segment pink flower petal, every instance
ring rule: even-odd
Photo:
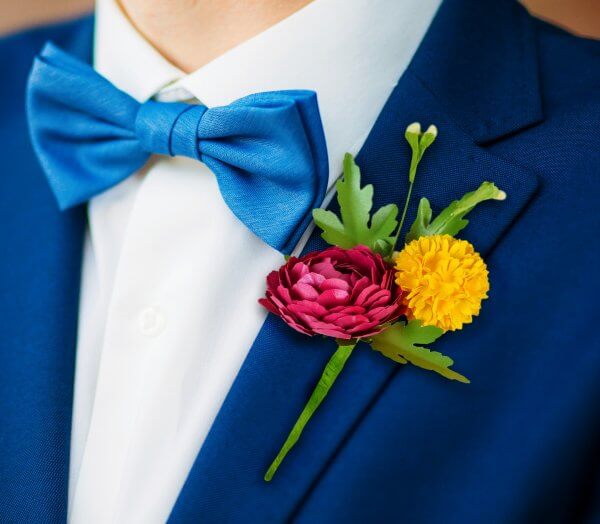
[[[339,278],[342,274],[336,270],[330,261],[324,261],[316,263],[311,266],[311,270],[316,273],[322,274],[325,278]]]
[[[326,279],[320,284],[319,289],[323,291],[331,289],[339,289],[350,293],[350,284],[344,280],[340,278],[330,278]]]
[[[276,315],[279,315],[279,311],[277,307],[269,300],[266,298],[262,298],[257,301],[261,304],[261,305],[267,309],[267,310]]]
[[[286,304],[290,304],[292,302],[292,298],[289,290],[285,287],[281,285],[277,286],[273,291],[273,295],[277,296],[282,302]]]
[[[314,316],[320,318],[327,314],[328,310],[317,302],[309,301],[299,301],[288,306],[289,311],[300,314],[300,313],[313,315]]]
[[[313,329],[313,325],[315,325],[318,321],[318,319],[311,315],[303,313],[298,313],[294,316],[299,320],[300,320],[302,324],[312,331]]]
[[[348,329],[348,333],[352,335],[361,336],[366,337],[364,336],[369,336],[374,334],[379,331],[372,331],[378,327],[379,323],[375,321],[367,322],[356,326],[350,329]]]
[[[276,308],[280,309],[285,308],[285,303],[278,298],[278,296],[273,293],[267,290],[266,297]]]
[[[292,286],[292,293],[294,298],[299,299],[315,301],[319,298],[319,292],[315,288],[308,284],[298,282]]]
[[[369,310],[369,318],[370,318],[379,322],[386,321],[395,315],[398,310],[398,306],[394,304],[394,305],[382,307],[376,307]]]
[[[324,276],[314,272],[309,272],[300,278],[298,282],[300,283],[307,284],[317,287],[326,280]]]
[[[351,301],[355,303],[357,298],[361,292],[365,289],[371,284],[370,280],[366,277],[361,277],[354,283],[352,290],[352,296]]]
[[[325,291],[320,295],[318,299],[318,303],[326,307],[331,307],[339,305],[343,305],[347,303],[350,297],[349,293],[347,291],[336,289],[330,289]]]
[[[362,291],[361,292],[355,300],[354,303],[358,305],[363,305],[366,301],[372,294],[377,292],[380,289],[379,286],[373,284],[368,286]]]
[[[298,262],[292,267],[291,271],[291,275],[293,282],[297,281],[303,276],[309,273],[309,269],[307,265],[306,264],[302,262]]]
[[[344,315],[336,320],[335,324],[347,330],[349,330],[354,327],[368,323],[373,322],[363,315]]]
[[[381,289],[368,297],[365,301],[363,305],[367,308],[371,308],[388,304],[390,301],[391,294],[389,290]]]
[[[267,287],[268,288],[274,288],[278,285],[280,284],[279,274],[278,271],[274,271],[270,272],[266,279]]]
[[[332,326],[325,326],[321,327],[317,327],[313,328],[314,332],[325,336],[342,339],[350,339],[351,337],[349,334]]]
[[[339,311],[331,312],[322,318],[323,321],[335,323],[337,319],[343,316],[352,315],[360,315],[365,314],[365,308],[358,306],[348,306],[341,308],[335,308]]]
[[[310,335],[308,336],[313,336],[314,334],[312,331],[299,324],[294,322],[290,323],[291,322],[286,322],[288,325],[297,331],[303,334]]]

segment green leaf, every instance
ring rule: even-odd
[[[372,238],[387,241],[389,240],[397,225],[397,221],[398,207],[394,204],[389,204],[382,207],[372,216],[371,227],[369,233]]]
[[[336,185],[338,194],[337,198],[340,205],[341,218],[347,233],[351,237],[360,241],[368,229],[368,225],[374,189],[372,185],[368,185],[363,188],[360,187],[361,174],[359,169],[351,155],[346,154],[344,160],[344,175],[342,179],[338,181]]]
[[[344,173],[342,178],[336,183],[337,197],[340,207],[341,218],[332,212],[321,209],[312,210],[315,223],[323,230],[322,238],[330,244],[348,249],[358,245],[364,245],[379,252],[389,250],[387,246],[392,245],[393,238],[392,233],[396,229],[398,209],[394,203],[382,207],[371,217],[370,213],[373,203],[373,185],[360,186],[361,176],[359,168],[350,154],[346,154],[344,160]]]
[[[471,383],[467,378],[450,369],[454,362],[451,358],[422,346],[422,344],[429,344],[435,341],[443,334],[443,330],[434,326],[423,326],[419,320],[412,320],[406,324],[402,322],[396,323],[372,339],[371,344],[372,348],[398,363],[405,364],[409,362],[419,367],[433,371],[451,380],[455,380],[465,383]]]
[[[374,248],[373,246],[373,251],[381,255],[385,260],[391,257],[393,253],[393,245],[389,242],[381,239],[376,241]]]
[[[491,182],[483,182],[477,190],[467,193],[460,199],[454,201],[446,208],[431,222],[432,214],[429,202],[426,198],[422,198],[419,204],[416,218],[407,235],[406,240],[408,242],[420,237],[433,235],[446,234],[454,236],[468,225],[468,221],[463,217],[480,203],[490,199],[499,200],[505,200],[506,194],[498,188]]]
[[[331,245],[335,245],[347,249],[354,246],[353,239],[348,235],[344,226],[341,222],[337,215],[330,211],[322,209],[313,209],[313,218],[317,226],[322,229],[322,238]]]
[[[424,197],[420,200],[415,220],[406,236],[406,242],[409,242],[421,236],[426,236],[427,228],[429,227],[432,216],[432,210],[428,199]]]

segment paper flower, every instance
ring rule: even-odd
[[[487,266],[469,242],[454,238],[470,223],[465,217],[478,205],[491,200],[502,201],[508,196],[491,182],[484,181],[474,190],[453,201],[435,217],[428,199],[421,196],[414,221],[406,233],[404,247],[400,253],[395,252],[407,215],[418,166],[425,152],[436,139],[438,132],[433,124],[423,132],[419,123],[412,123],[406,129],[405,136],[412,153],[408,176],[409,184],[399,221],[399,207],[394,203],[384,205],[372,213],[374,187],[369,184],[362,186],[360,170],[350,153],[344,157],[343,176],[336,183],[339,214],[323,209],[312,210],[315,223],[322,231],[322,238],[334,247],[299,258],[292,257],[278,270],[268,275],[266,297],[259,302],[296,330],[307,335],[319,334],[334,338],[337,346],[298,418],[264,476],[266,481],[271,481],[287,455],[296,444],[308,423],[325,398],[357,346],[368,346],[400,365],[410,363],[449,379],[468,384],[469,379],[452,369],[453,359],[427,347],[448,331],[459,329],[478,314],[489,289]]]
[[[398,318],[404,311],[401,288],[394,284],[394,267],[385,262],[382,257],[364,246],[358,246],[351,249],[332,247],[320,252],[311,253],[299,258],[292,257],[277,271],[273,271],[267,278],[266,297],[258,301],[267,309],[280,317],[295,330],[308,335],[318,334],[345,340],[369,337],[379,333],[386,324]]]
[[[488,297],[489,285],[487,267],[483,260],[470,243],[464,240],[455,239],[448,234],[421,237],[408,243],[395,258],[396,272],[396,283],[405,291],[404,302],[407,307],[407,318],[421,320],[425,326],[436,326],[446,331],[453,331],[462,328],[464,324],[471,323],[474,316],[479,314],[482,300]]]

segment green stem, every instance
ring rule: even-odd
[[[406,216],[408,208],[412,193],[414,182],[414,178],[410,183],[401,218],[397,231],[395,235],[392,250],[392,255],[395,250]]]
[[[410,201],[418,166],[424,152],[424,151],[428,145],[426,145],[424,149],[421,149],[421,142],[420,138],[415,141],[415,137],[411,140],[407,134],[407,139],[411,147],[411,160],[409,170],[409,186],[400,222],[394,238],[394,240],[391,252],[389,256],[392,257],[397,245],[399,237],[403,227]]]
[[[270,481],[288,453],[298,441],[306,425],[328,393],[333,384],[344,367],[354,348],[356,343],[345,345],[343,341],[338,341],[338,348],[328,362],[319,381],[300,415],[289,434],[278,454],[270,466],[264,477],[264,481]]]

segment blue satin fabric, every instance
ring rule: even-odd
[[[27,103],[29,124],[33,145],[61,209],[73,207],[112,187],[142,167],[151,154],[191,157],[205,163],[216,175],[223,198],[235,215],[253,232],[271,246],[285,253],[291,251],[311,219],[311,210],[321,204],[327,187],[328,173],[327,150],[315,92],[301,90],[260,93],[242,98],[225,107],[208,108],[201,105],[148,101],[142,104],[118,89],[86,64],[48,43],[36,58],[28,82]]]

